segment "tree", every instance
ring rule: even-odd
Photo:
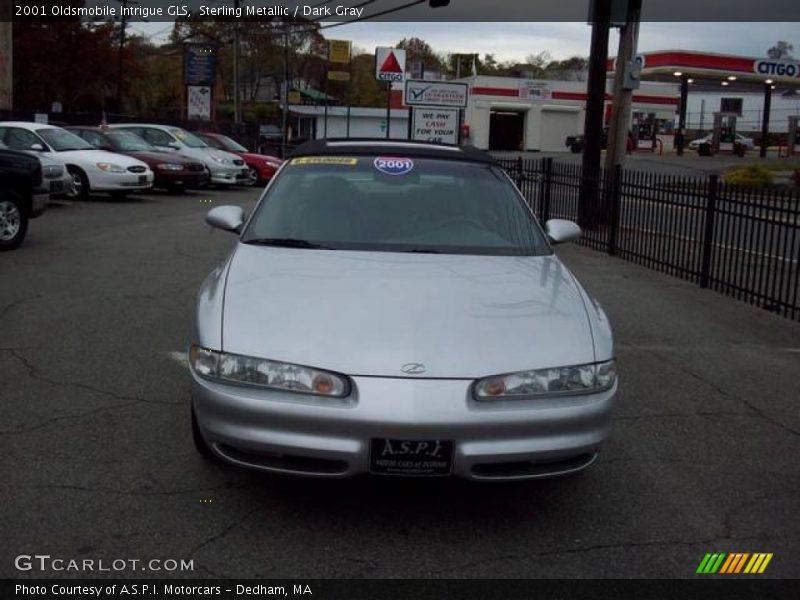
[[[776,60],[793,59],[793,54],[794,46],[786,41],[779,41],[767,50],[767,56],[771,59]]]
[[[441,72],[444,66],[443,62],[429,44],[419,38],[414,37],[402,39],[395,47],[406,50],[406,61],[409,66],[414,62],[421,61],[424,67],[425,71],[432,71]]]

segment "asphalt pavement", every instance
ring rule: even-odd
[[[33,224],[21,249],[0,255],[0,528],[0,577],[44,577],[89,575],[93,573],[17,571],[15,556],[40,553],[67,559],[193,559],[194,571],[169,573],[174,577],[692,577],[706,552],[774,552],[765,577],[800,577],[800,520],[796,519],[800,495],[800,324],[641,267],[576,246],[564,246],[558,253],[606,307],[615,328],[620,388],[613,432],[597,462],[579,477],[514,484],[477,484],[454,480],[359,479],[328,481],[282,478],[204,462],[193,449],[189,424],[189,378],[180,358],[186,347],[193,297],[206,273],[226,255],[236,238],[205,226],[202,215],[211,207],[231,203],[251,209],[258,194],[253,189],[168,196],[155,194],[116,201],[103,197],[54,207]],[[165,572],[134,569],[111,573],[121,576],[163,576]]]

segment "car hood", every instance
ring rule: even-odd
[[[534,368],[594,362],[593,342],[586,309],[572,275],[555,255],[536,257],[495,257],[285,249],[239,244],[230,263],[225,292],[222,337],[224,351],[308,365],[353,375],[404,376],[400,368],[409,363],[422,363],[426,369],[419,377],[470,378]]]
[[[132,166],[147,166],[145,163],[129,156],[122,154],[113,153],[102,150],[72,150],[68,151],[57,152],[57,156],[69,163],[88,165],[94,167],[98,162],[113,163],[125,168]]]

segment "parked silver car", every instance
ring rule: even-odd
[[[454,475],[481,480],[523,479],[573,473],[591,464],[608,432],[609,416],[617,389],[611,329],[603,311],[553,252],[551,244],[577,238],[581,230],[572,222],[553,219],[542,230],[514,185],[488,154],[477,150],[403,142],[329,141],[304,143],[276,174],[249,219],[238,206],[221,206],[207,213],[208,224],[239,235],[231,254],[207,277],[198,294],[191,338],[192,420],[195,444],[201,453],[240,466],[292,474],[338,477],[370,472],[389,475]]]

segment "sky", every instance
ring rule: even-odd
[[[498,61],[523,61],[526,56],[546,50],[556,59],[563,59],[575,55],[588,56],[591,28],[584,23],[493,23],[468,22],[450,23],[438,23],[367,22],[350,24],[325,30],[325,37],[337,39],[351,39],[356,47],[371,53],[378,46],[391,46],[405,37],[418,37],[429,43],[439,53],[492,53]],[[800,58],[800,22],[758,23],[663,23],[645,22],[640,26],[639,51],[644,52],[656,50],[677,49],[703,51],[759,57],[766,55],[766,50],[781,39],[795,45],[795,56]],[[130,30],[156,36],[153,41],[166,39],[171,30],[170,24],[163,22],[147,23],[131,23]],[[609,45],[609,56],[616,55],[617,37],[613,29]]]

